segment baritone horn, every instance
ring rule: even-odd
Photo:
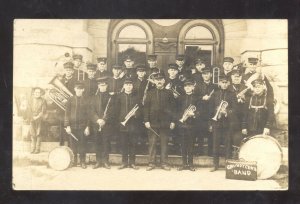
[[[126,124],[131,117],[134,116],[134,115],[138,109],[139,107],[137,103],[125,117],[124,121],[120,123],[124,126],[126,126]]]
[[[49,83],[50,84],[54,87],[52,88],[50,88],[48,94],[49,94],[49,98],[63,110],[65,111],[66,109],[66,104],[70,97],[74,95],[64,86],[64,85],[58,78],[57,74]]]
[[[212,75],[213,83],[214,84],[218,84],[219,83],[220,69],[221,68],[215,67],[213,69],[213,75],[212,73],[213,77]]]
[[[222,100],[219,106],[218,107],[217,111],[215,115],[212,119],[212,120],[217,121],[219,120],[217,119],[220,119],[222,115],[223,114],[225,113],[228,105],[228,102],[223,100]]]
[[[190,117],[191,117],[192,113],[193,115],[196,110],[196,106],[191,104],[187,107],[189,108],[186,108],[181,119],[179,120],[182,124],[183,123]]]

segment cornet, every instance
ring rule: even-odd
[[[126,124],[131,117],[134,116],[134,115],[138,109],[139,107],[137,103],[125,117],[124,121],[120,123],[124,126],[126,126]]]
[[[189,108],[186,108],[181,119],[179,120],[182,124],[183,123],[190,117],[191,117],[191,113],[192,115],[196,110],[196,106],[190,104],[188,107]]]
[[[165,86],[165,89],[170,90],[174,93],[172,94],[178,95],[176,96],[180,96],[180,93],[176,90],[177,89],[172,87],[172,83],[171,82],[169,83]]]
[[[218,107],[217,111],[215,115],[212,119],[212,120],[216,121],[222,117],[220,116],[226,112],[227,105],[228,107],[228,102],[223,100],[222,100],[219,106]]]

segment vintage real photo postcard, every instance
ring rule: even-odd
[[[288,190],[288,183],[288,40],[288,20],[283,19],[73,19],[14,19],[13,54],[13,190],[214,190]]]

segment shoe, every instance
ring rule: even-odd
[[[170,167],[166,165],[162,165],[162,169],[167,170],[165,171],[170,171],[172,169]]]
[[[111,169],[111,167],[108,163],[104,163],[104,168],[109,169]]]
[[[97,162],[93,167],[93,169],[97,169],[97,168],[101,167],[101,163],[99,162]]]
[[[195,171],[196,170],[193,166],[190,166],[189,165],[188,170],[192,171]]]
[[[86,169],[87,168],[86,163],[81,163],[81,168]]]
[[[186,169],[186,166],[181,166],[176,170],[181,171]]]
[[[219,167],[215,166],[210,170],[210,172],[214,172],[218,170],[218,168]]]
[[[132,164],[131,163],[130,168],[131,168],[135,170],[138,170],[139,169],[136,165]]]
[[[78,166],[77,165],[77,161],[74,161],[72,165],[74,167]]]
[[[126,168],[127,168],[128,165],[126,164],[121,165],[118,169],[120,170]]]
[[[150,171],[154,169],[155,167],[155,165],[149,165],[146,169],[146,171]]]
[[[36,150],[35,149],[34,154],[39,154],[40,152],[40,150]]]

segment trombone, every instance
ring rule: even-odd
[[[120,123],[124,126],[126,126],[126,124],[131,117],[134,116],[134,115],[138,109],[139,107],[137,103],[125,117],[124,121]]]

